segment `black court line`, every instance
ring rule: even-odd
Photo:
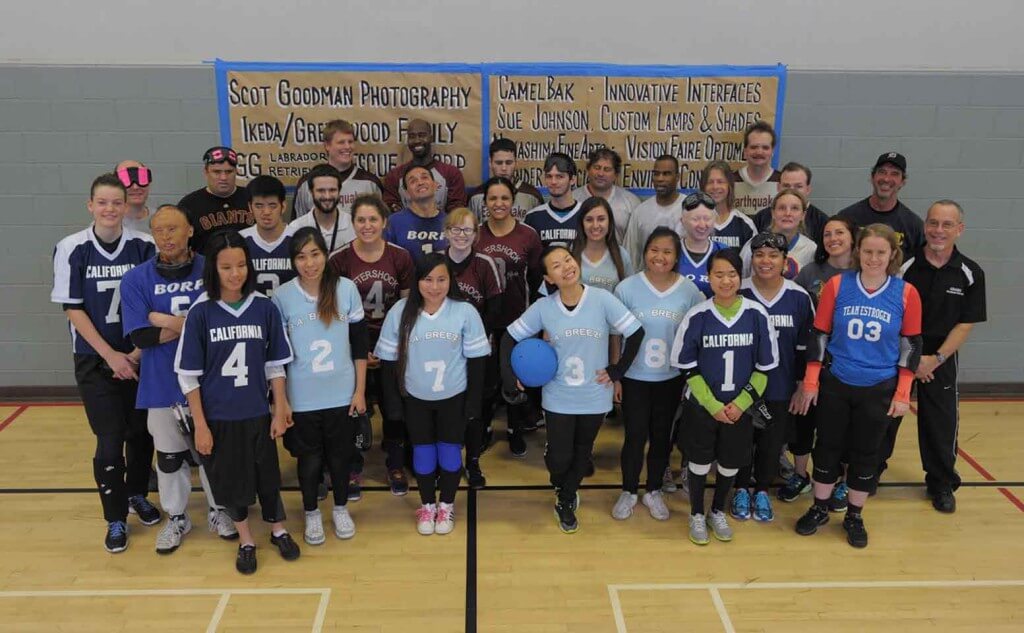
[[[477,490],[469,489],[467,495],[466,580],[465,629],[466,633],[476,633],[477,629]]]
[[[492,491],[496,492],[521,491],[553,491],[551,485],[537,485],[490,485],[480,491],[475,491],[461,485],[459,490],[469,493],[467,509],[471,512],[470,516],[474,517],[473,527],[475,531],[476,501],[476,493]],[[7,494],[96,494],[96,487],[59,487],[49,488],[36,487],[32,488],[0,488],[0,495]],[[980,482],[961,482],[961,488],[1015,488],[1024,487],[1024,481],[984,481]],[[923,488],[926,484],[922,482],[881,482],[878,487],[889,488]],[[619,490],[622,484],[591,484],[579,486],[581,490]],[[390,492],[389,486],[363,486],[362,492]],[[298,486],[282,486],[281,492],[299,492]],[[192,492],[202,492],[202,487],[192,487]],[[411,486],[409,490],[417,490],[417,486]],[[783,484],[776,484],[771,487],[779,487]]]

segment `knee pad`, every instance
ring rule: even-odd
[[[438,459],[437,446],[433,444],[413,445],[413,470],[418,475],[429,475],[434,473],[438,464]]]
[[[846,480],[849,489],[861,492],[873,493],[877,488],[877,468],[873,469],[865,467],[859,464],[849,464]]]
[[[736,476],[739,470],[738,468],[727,468],[723,467],[719,464],[717,467],[717,472],[725,477],[732,477]]]
[[[711,468],[711,464],[696,464],[690,461],[687,466],[688,470],[695,475],[700,476],[705,476],[709,473]]]
[[[812,477],[815,482],[825,484],[834,484],[840,476],[840,466],[837,464],[830,466],[819,465],[817,459],[813,465],[813,470]]]
[[[170,453],[166,453],[157,451],[157,466],[160,472],[167,474],[177,473],[190,455],[189,451]]]
[[[442,442],[436,443],[437,451],[437,460],[442,470],[449,472],[458,472],[462,466],[462,454],[461,445]]]

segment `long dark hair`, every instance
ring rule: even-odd
[[[646,253],[653,241],[660,238],[666,237],[670,238],[675,249],[675,255],[676,259],[673,265],[673,270],[677,269],[681,259],[683,247],[679,235],[673,230],[664,226],[659,226],[654,229],[645,242],[642,253],[642,258],[646,266]]]
[[[256,274],[246,242],[237,231],[231,230],[215,232],[210,238],[206,246],[203,276],[204,289],[209,299],[215,301],[221,299],[221,286],[217,266],[217,257],[221,251],[231,248],[241,248],[245,254],[247,266],[247,277],[241,292],[243,299],[256,290]]]
[[[598,196],[592,196],[583,202],[577,215],[577,230],[570,251],[576,260],[582,264],[582,255],[588,239],[584,229],[584,219],[589,212],[599,207],[604,209],[608,216],[609,227],[605,237],[605,243],[617,272],[620,282],[625,276],[625,269],[616,235],[616,228],[614,215],[611,207],[607,200]]]
[[[828,260],[830,256],[824,245],[824,229],[829,223],[836,222],[844,225],[847,229],[851,236],[851,254],[857,242],[858,228],[847,216],[834,215],[826,220],[822,227],[822,239],[817,245],[814,261],[820,265]]]
[[[289,252],[292,267],[298,275],[296,264],[297,257],[309,242],[313,242],[324,255],[324,268],[319,283],[317,301],[317,317],[325,326],[329,326],[334,319],[340,319],[340,315],[337,305],[337,284],[339,276],[327,262],[328,256],[328,248],[320,230],[313,227],[302,227],[295,232],[290,241]]]
[[[403,396],[408,395],[405,386],[405,374],[407,366],[408,344],[411,333],[418,317],[424,305],[424,300],[419,288],[419,282],[439,266],[443,266],[449,275],[449,289],[447,295],[447,299],[462,301],[453,269],[445,254],[440,252],[434,252],[426,255],[415,263],[415,277],[401,315],[399,327],[399,336],[397,356],[397,377],[400,391]]]

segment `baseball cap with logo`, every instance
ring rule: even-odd
[[[877,160],[872,170],[872,174],[879,169],[882,165],[890,164],[898,168],[905,175],[907,167],[907,160],[902,154],[895,152],[888,152],[880,155]]]

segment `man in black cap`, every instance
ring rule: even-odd
[[[871,173],[873,192],[870,196],[842,210],[837,214],[849,219],[859,228],[875,223],[880,223],[890,226],[897,234],[906,260],[916,249],[924,244],[924,229],[922,219],[898,200],[898,193],[906,182],[907,161],[903,155],[896,152],[888,152],[879,156]]]
[[[197,253],[204,253],[206,242],[213,233],[223,230],[241,230],[255,224],[254,216],[249,209],[249,197],[246,189],[238,187],[236,182],[238,158],[237,153],[229,147],[217,146],[209,149],[203,154],[204,169],[207,186],[188,194],[179,201],[178,206],[185,211],[193,228],[192,247]]]

